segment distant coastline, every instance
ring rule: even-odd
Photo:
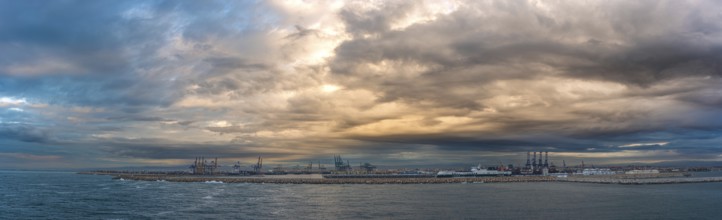
[[[93,172],[81,172],[78,174],[99,175],[108,175],[119,180],[152,181],[183,182],[231,183],[283,184],[439,184],[462,183],[504,183],[527,182],[565,182],[611,184],[666,184],[689,183],[718,182],[722,182],[722,177],[685,177],[685,173],[664,173],[656,175],[648,175],[626,176],[621,175],[599,176],[576,176],[565,177],[543,176],[509,176],[487,177],[469,177],[455,178],[415,177],[400,178],[396,177],[382,178],[384,177],[370,178],[325,178],[320,175],[293,175],[271,176],[215,176],[164,174],[143,174],[121,173]]]

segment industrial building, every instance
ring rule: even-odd
[[[340,155],[334,155],[334,164],[337,172],[338,171],[346,172],[352,170],[352,167],[350,166],[350,162],[347,160],[345,164],[344,162]]]
[[[538,161],[537,158],[537,152],[533,152],[533,158],[531,152],[527,152],[527,158],[526,163],[524,167],[521,171],[520,174],[531,175],[535,174],[542,175],[547,175],[550,171],[550,167],[548,157],[548,152],[544,152],[540,151]],[[553,172],[557,169],[552,165],[551,168],[554,168]]]
[[[586,168],[582,170],[581,174],[584,175],[612,175],[617,174],[617,172],[610,170],[612,169],[606,168]]]
[[[376,168],[377,167],[373,165],[367,162],[368,163],[360,164],[359,166],[360,170],[363,170],[367,172],[368,173],[373,172]]]
[[[193,175],[214,175],[219,173],[220,172],[218,163],[218,159],[216,156],[215,160],[211,161],[206,161],[204,157],[196,157],[194,163],[189,167]]]

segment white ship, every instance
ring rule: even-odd
[[[439,177],[462,177],[485,176],[507,176],[511,175],[511,171],[487,170],[489,169],[484,168],[483,169],[481,165],[479,165],[475,167],[471,167],[471,171],[469,172],[447,171],[439,171],[436,176]]]

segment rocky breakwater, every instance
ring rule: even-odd
[[[561,178],[557,181],[568,182],[590,183],[611,184],[666,184],[689,183],[718,182],[722,182],[722,177],[664,177],[652,178],[648,177],[640,178],[632,178],[626,177],[622,178],[613,176],[603,176],[599,176],[587,177],[575,177]]]
[[[582,175],[574,175],[571,177],[580,178],[599,178],[599,177],[619,179],[641,179],[662,178],[681,177],[685,177],[692,176],[688,173],[680,172],[672,172],[670,173],[659,173],[637,174],[626,174],[604,175],[590,175],[586,176]]]
[[[114,179],[150,181],[187,182],[205,182],[216,183],[220,182],[227,183],[254,183],[277,184],[433,184],[456,183],[497,183],[520,182],[548,182],[555,181],[556,177],[542,176],[519,176],[497,177],[444,178],[285,178],[263,177],[228,177],[200,176],[183,176],[161,175],[115,175]]]

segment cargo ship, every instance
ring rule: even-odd
[[[511,175],[511,171],[489,170],[485,168],[483,168],[479,165],[475,167],[471,167],[471,171],[466,171],[462,172],[456,171],[439,171],[436,176],[437,177],[467,177],[490,176],[509,176]]]

